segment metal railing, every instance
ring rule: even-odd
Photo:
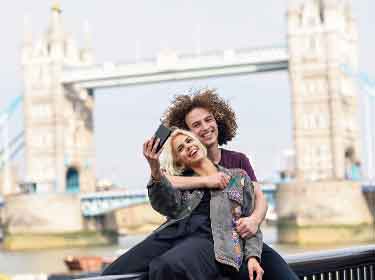
[[[299,254],[287,257],[286,259],[291,267],[296,272],[300,279],[307,280],[375,280],[375,245],[371,246],[361,246],[359,247],[313,253]]]
[[[312,253],[306,253],[286,256],[286,260],[299,277],[302,280],[375,280],[375,245],[368,245],[370,246],[365,246]],[[142,279],[143,273],[137,274],[117,275],[105,276],[83,275],[76,275],[72,277],[60,277],[56,275],[48,278],[48,280],[64,280],[71,279],[94,280],[138,280]],[[274,279],[277,280],[277,274]]]

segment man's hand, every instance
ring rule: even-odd
[[[156,149],[160,141],[160,139],[156,139],[153,137],[145,142],[143,145],[143,153],[146,159],[147,160],[151,170],[151,176],[155,179],[160,179],[161,175],[159,157],[161,153],[162,149],[160,149],[158,153],[156,153]]]
[[[255,280],[262,280],[262,279],[264,272],[262,268],[259,263],[255,257],[250,257],[248,260],[248,266],[249,278],[250,280],[254,280],[254,272],[256,273],[256,278]]]
[[[219,172],[215,174],[210,176],[205,176],[205,186],[210,189],[223,189],[227,186],[229,182],[231,177],[228,175],[222,172]]]
[[[247,239],[253,236],[257,233],[259,227],[259,223],[257,221],[253,216],[248,216],[250,217],[245,217],[238,219],[236,227],[237,232],[240,234],[241,238],[246,239]]]

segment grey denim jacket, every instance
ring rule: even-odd
[[[215,258],[218,262],[232,266],[238,270],[244,260],[248,260],[249,257],[257,257],[260,261],[262,249],[262,234],[259,228],[255,236],[245,240],[241,238],[235,229],[235,222],[238,218],[248,216],[253,212],[255,206],[254,191],[254,186],[251,181],[246,172],[241,169],[226,169],[220,166],[218,170],[231,176],[231,180],[226,188],[222,190],[211,190],[210,211],[211,227],[214,243]],[[202,190],[181,190],[174,188],[166,177],[162,176],[159,182],[151,180],[148,185],[148,193],[151,205],[154,209],[163,215],[167,216],[168,220],[155,231],[155,233],[170,225],[190,215],[195,208],[199,205],[204,193]]]

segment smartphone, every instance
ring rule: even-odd
[[[170,135],[172,131],[171,129],[162,124],[161,123],[154,135],[155,139],[155,142],[159,137],[160,141],[156,150],[156,152],[160,152],[159,151],[165,143]]]

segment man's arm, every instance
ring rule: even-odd
[[[222,189],[226,187],[229,182],[230,178],[226,173],[219,172],[211,176],[187,176],[189,177],[181,176],[170,176],[166,175],[171,184],[174,188],[181,189],[190,189],[205,188]]]
[[[255,208],[253,212],[250,217],[252,217],[257,223],[259,227],[265,218],[268,208],[268,204],[264,194],[263,193],[260,184],[254,182],[255,205]]]
[[[243,159],[241,161],[241,168],[245,170],[253,182],[254,188],[255,203],[255,207],[253,211],[250,216],[239,219],[237,226],[237,230],[242,238],[248,238],[255,235],[258,229],[265,218],[268,208],[268,204],[259,184],[255,182],[257,180],[253,169],[248,158],[244,155]]]

